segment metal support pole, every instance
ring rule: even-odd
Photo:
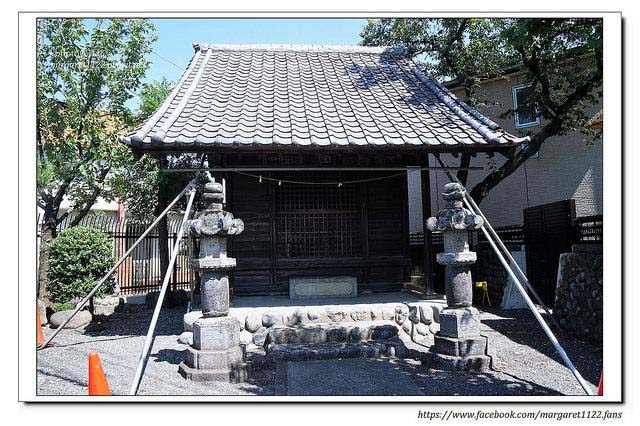
[[[80,301],[70,316],[56,329],[52,335],[48,337],[38,349],[45,348],[67,324],[86,304],[94,295],[100,287],[116,270],[136,247],[156,225],[170,210],[186,192],[190,188],[194,185],[191,181],[174,199],[160,215],[153,222],[115,264],[96,284],[86,297]]]
[[[181,230],[174,245],[172,255],[161,288],[148,331],[146,337],[143,349],[140,355],[135,373],[133,382],[129,391],[129,395],[136,395],[147,363],[150,349],[153,342],[156,324],[160,313],[165,295],[171,275],[172,270],[178,255],[180,243],[185,233],[184,226],[190,213],[196,192],[194,188],[191,188],[187,206],[183,216]]]
[[[465,191],[465,196],[463,200],[468,209],[482,217],[484,221],[484,226],[489,229],[489,231],[497,242],[499,247],[500,247],[509,260],[511,265],[514,265],[516,270],[526,285],[528,289],[533,295],[538,303],[543,309],[558,330],[562,330],[556,319],[554,317],[533,286],[529,281],[526,275],[522,270],[500,238],[497,233],[472,197],[470,197]],[[456,176],[451,174],[447,169],[445,172],[450,179],[460,184],[464,187]],[[441,166],[445,167],[442,161],[439,157],[436,157]]]
[[[560,326],[537,292],[528,280],[528,279],[498,235],[472,198],[465,195],[464,202],[466,207],[480,215],[483,218],[485,227],[487,227],[497,242],[500,247],[507,256],[512,265],[514,265],[516,270],[538,302],[558,330],[562,330]]]
[[[494,242],[492,237],[484,226],[481,229],[505,269],[515,284],[536,319],[562,359],[565,364],[570,370],[587,395],[595,395],[595,393],[577,370],[553,333],[538,311],[536,307],[516,275],[503,255]],[[454,181],[453,177],[448,171],[445,171],[451,181]],[[469,198],[465,191],[465,201]],[[471,206],[467,204],[471,211]],[[495,238],[500,241],[499,237]],[[438,157],[438,161],[442,162]]]
[[[512,270],[487,231],[483,226],[481,229],[507,272],[508,272],[532,312],[549,339],[552,343],[566,365],[571,371],[587,395],[595,395],[595,393],[577,370],[560,344],[555,336],[538,311],[517,277]]]

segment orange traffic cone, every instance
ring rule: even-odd
[[[43,346],[44,340],[42,328],[42,327],[39,304],[40,303],[36,302],[36,311],[37,333],[37,348],[39,348]]]
[[[98,354],[92,351],[89,355],[89,387],[88,391],[90,396],[95,395],[109,396],[112,395],[103,370]]]
[[[598,388],[598,396],[603,396],[603,372],[601,372],[601,375]]]

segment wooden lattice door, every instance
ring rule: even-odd
[[[276,241],[278,258],[305,257],[359,256],[362,251],[361,213],[359,187],[355,184],[335,185],[322,185],[317,183],[325,181],[329,182],[341,179],[334,174],[295,174],[282,179],[303,182],[313,182],[317,184],[292,183],[288,182],[276,184],[275,191]]]

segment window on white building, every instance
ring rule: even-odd
[[[533,87],[529,84],[513,86],[513,104],[515,112],[514,116],[515,120],[515,125],[517,129],[540,125],[540,118],[537,109],[530,98],[532,94]]]

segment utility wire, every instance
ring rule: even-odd
[[[285,183],[303,185],[314,185],[341,186],[347,184],[354,184],[375,181],[391,178],[407,174],[404,171],[399,173],[378,177],[358,180],[340,181],[323,182],[305,181],[299,181],[275,178],[259,175],[252,174],[244,172],[236,171],[232,171],[234,173],[259,179],[259,181],[266,180],[271,181],[278,182],[278,184]]]
[[[167,59],[163,57],[154,51],[150,52],[155,55],[162,60],[170,64],[183,71],[186,71],[186,69],[178,65],[174,62]]]

